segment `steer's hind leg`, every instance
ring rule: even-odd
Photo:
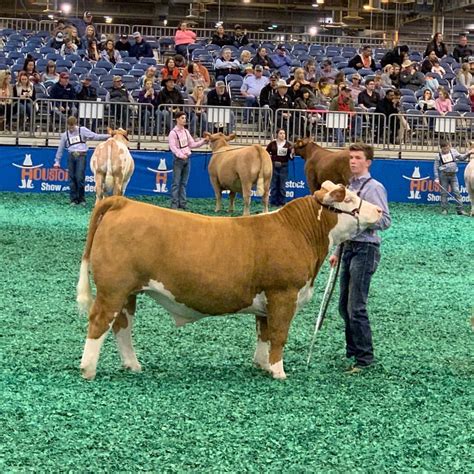
[[[269,359],[270,343],[268,336],[268,331],[267,318],[260,316],[256,316],[257,343],[254,355],[253,362],[256,366],[262,368],[263,370],[270,371]]]
[[[244,208],[243,215],[246,216],[250,215],[251,193],[252,191],[251,187],[251,183],[250,185],[242,184],[242,193],[244,205]]]
[[[221,211],[222,193],[222,191],[219,183],[216,177],[210,176],[210,178],[211,184],[215,193],[216,201],[215,213]]]
[[[229,198],[229,205],[228,212],[230,213],[234,212],[234,206],[236,194],[236,192],[232,191],[230,191]]]
[[[136,295],[130,295],[128,298],[126,303],[115,320],[113,326],[113,330],[116,338],[123,367],[134,372],[141,372],[141,366],[137,359],[132,340],[132,332],[133,322],[136,306]]]

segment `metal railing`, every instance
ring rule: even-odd
[[[37,30],[39,25],[38,21],[32,19],[16,18],[0,18],[0,29],[10,28],[14,29],[18,31],[23,30]]]

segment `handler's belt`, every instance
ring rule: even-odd
[[[70,154],[74,157],[76,158],[82,156],[84,156],[88,153],[84,152],[71,152]]]

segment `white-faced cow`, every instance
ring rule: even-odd
[[[264,208],[264,212],[268,212],[269,194],[272,175],[272,164],[271,159],[265,148],[259,145],[255,145],[233,148],[227,143],[235,138],[235,134],[226,137],[223,133],[210,134],[206,132],[204,135],[209,137],[209,141],[213,152],[208,169],[210,178],[216,197],[216,212],[221,210],[222,191],[230,190],[229,203],[229,212],[234,211],[234,202],[236,193],[242,193],[244,204],[244,215],[250,215],[250,207],[252,187],[256,185],[256,196],[262,196],[262,201]]]
[[[254,359],[255,364],[280,379],[284,378],[283,351],[291,321],[297,310],[311,299],[316,276],[332,245],[340,243],[379,221],[382,211],[341,186],[327,181],[315,195],[294,200],[276,212],[246,217],[211,217],[179,212],[129,200],[122,197],[111,197],[99,202],[92,215],[80,271],[77,300],[81,309],[89,309],[89,327],[81,364],[83,376],[89,380],[95,377],[100,349],[111,327],[115,333],[123,366],[133,371],[141,370],[132,343],[131,333],[137,294],[148,293],[173,316],[178,327],[205,317],[236,313],[256,314],[257,343]],[[93,302],[89,278],[90,264],[98,294]],[[286,250],[281,251],[282,242]]]
[[[105,193],[119,196],[124,195],[128,184],[134,171],[134,161],[128,149],[128,138],[127,133],[124,129],[119,129],[114,131],[110,130],[112,137],[106,141],[97,146],[91,158],[90,166],[93,173],[96,185],[96,203],[103,198]]]

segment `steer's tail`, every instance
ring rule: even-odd
[[[92,294],[89,276],[89,264],[90,254],[95,234],[102,218],[110,209],[115,210],[122,208],[126,204],[126,199],[118,196],[113,196],[100,201],[95,207],[90,220],[88,233],[86,243],[81,262],[78,285],[77,283],[77,295],[76,299],[80,313],[87,313],[93,303],[93,299]]]
[[[265,167],[265,162],[268,157],[268,153],[266,151],[262,146],[258,145],[257,145],[260,158],[260,168],[257,181],[256,194],[258,196],[263,196],[264,192]]]

